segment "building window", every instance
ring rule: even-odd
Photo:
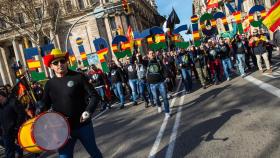
[[[36,18],[41,19],[42,17],[42,9],[40,8],[36,8],[35,10],[36,14]]]
[[[109,20],[111,27],[112,30],[116,30],[117,28],[115,21],[115,17],[109,17]]]
[[[70,13],[71,11],[72,13],[72,7],[71,0],[70,2],[69,0],[65,2],[66,10],[66,11]]]
[[[7,28],[6,24],[4,20],[0,19],[0,29],[3,28],[1,29],[6,28]]]
[[[85,8],[84,0],[78,0],[79,9],[81,9],[81,10]]]
[[[20,24],[24,24],[25,23],[23,14],[21,13],[17,13],[16,16],[16,21]]]

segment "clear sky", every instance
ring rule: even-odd
[[[174,8],[180,20],[180,24],[175,26],[177,26],[177,27],[181,25],[186,24],[189,26],[191,22],[190,23],[190,19],[192,15],[192,0],[156,0],[156,1],[158,8],[159,13],[163,16],[166,15],[166,17],[168,17],[172,10],[172,6]],[[185,39],[188,37],[182,34]]]

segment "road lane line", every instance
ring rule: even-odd
[[[166,116],[163,121],[157,136],[152,148],[149,154],[148,158],[154,158],[156,154],[162,138],[166,128],[168,122],[168,118]],[[182,80],[180,80],[178,86],[176,90],[176,92],[180,89],[182,82]],[[171,102],[170,107],[173,107],[173,104],[176,102],[174,101],[178,98],[173,98]]]
[[[108,109],[107,107],[105,110],[101,112],[93,118],[92,117],[92,121],[96,119],[102,115],[109,110]]]
[[[169,118],[165,117],[160,129],[160,130],[156,138],[156,141],[155,141],[151,150],[149,154],[149,158],[154,158],[156,154],[162,138],[168,121],[168,119]]]
[[[172,158],[175,145],[176,141],[177,133],[180,123],[182,110],[182,106],[185,99],[184,100],[185,96],[184,95],[181,99],[179,105],[180,103],[180,107],[177,110],[176,118],[175,123],[172,130],[172,134],[171,134],[169,143],[168,148],[166,153],[165,158]]]
[[[262,89],[280,98],[280,89],[277,88],[271,85],[266,83],[251,76],[248,76],[244,78],[246,79],[246,80],[256,85]]]

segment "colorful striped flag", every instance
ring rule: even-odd
[[[249,18],[250,17],[246,16],[243,21],[242,24],[244,31],[244,32],[248,32],[250,29],[250,23]]]
[[[134,35],[132,29],[131,25],[130,27],[129,25],[126,36],[129,41],[130,45],[131,51],[133,51],[134,45]]]
[[[263,19],[263,24],[270,30],[273,32],[278,28],[279,25],[280,27],[280,1],[278,0],[278,2],[274,4],[274,5],[268,12],[264,20]]]
[[[207,0],[207,9],[213,8],[217,8],[218,6],[218,0]]]

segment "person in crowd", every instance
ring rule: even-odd
[[[211,79],[216,83],[214,84],[219,84],[217,83],[221,82],[221,66],[222,68],[221,63],[219,57],[219,52],[220,52],[218,48],[216,47],[214,42],[211,40],[209,40],[208,43],[207,54],[209,55],[208,58],[208,67],[210,71],[211,75]]]
[[[118,108],[122,109],[124,108],[125,100],[124,89],[125,83],[125,79],[123,73],[123,72],[120,67],[118,67],[114,61],[111,61],[110,65],[110,69],[109,76],[111,79],[112,88],[114,92],[114,93],[120,101],[120,107]]]
[[[224,75],[228,82],[230,79],[232,69],[231,56],[232,56],[230,48],[228,44],[226,43],[225,43],[224,39],[220,39],[219,41],[220,53],[220,58],[222,62],[224,73]]]
[[[272,54],[274,46],[273,41],[270,40],[270,36],[269,34],[265,29],[261,28],[259,31],[261,36],[265,36],[267,40],[265,43],[265,47],[267,51],[268,55],[268,59],[271,65],[272,63]]]
[[[2,139],[5,150],[5,157],[8,158],[15,158],[15,153],[17,152],[18,153],[18,157],[23,157],[23,152],[17,144],[15,144],[15,139],[16,141],[18,131],[23,122],[25,121],[26,117],[25,113],[24,106],[20,104],[20,102],[13,96],[9,96],[8,98],[8,94],[4,91],[0,90],[0,129],[2,129]]]
[[[247,50],[241,39],[239,35],[238,36],[237,34],[232,42],[232,46],[237,59],[238,64],[238,68],[241,75],[241,77],[245,77],[246,76],[245,71],[245,54]]]
[[[96,65],[92,64],[90,67],[90,69],[87,74],[88,75],[90,79],[89,81],[93,86],[98,93],[102,100],[101,105],[102,103],[102,111],[108,108],[110,109],[111,107],[105,94],[105,88],[109,87],[108,86],[108,83],[106,79],[105,75],[102,70],[96,67]]]
[[[280,27],[279,25],[277,29],[273,34],[273,44],[277,47],[278,55],[280,55],[280,49],[279,51],[280,45]]]
[[[197,50],[195,46],[193,45],[189,47],[189,51],[188,52],[192,62],[193,60],[194,62],[194,58],[197,54]],[[198,79],[199,81],[199,76],[197,70],[196,72],[196,68],[194,64],[191,65],[191,70],[193,71],[192,75],[193,73],[197,81]]]
[[[156,58],[156,56],[154,52],[153,51],[149,51],[148,53],[149,61],[147,68],[147,73],[146,78],[147,76],[147,81],[150,85],[151,90],[153,95],[154,101],[157,105],[158,107],[158,111],[160,114],[162,110],[161,105],[161,103],[159,98],[158,91],[159,91],[164,103],[165,115],[166,117],[170,117],[169,101],[168,100],[166,87],[164,81],[165,81],[169,80],[165,71],[164,70],[163,65],[160,60],[159,62]]]
[[[202,45],[201,45],[200,49],[199,47],[195,54],[193,54],[193,59],[194,65],[196,69],[196,71],[198,74],[199,79],[202,87],[205,89],[206,89],[206,76],[207,72],[206,71],[208,70],[204,69],[205,67],[205,58],[204,54],[205,52]]]
[[[190,54],[186,51],[182,49],[179,52],[178,58],[177,63],[178,61],[177,65],[179,65],[185,89],[185,93],[190,94],[192,90],[192,70],[191,72],[193,61],[191,59]]]
[[[138,80],[137,71],[136,66],[137,68],[135,61],[132,57],[131,57],[126,60],[130,63],[127,63],[124,69],[124,70],[127,75],[129,85],[131,89],[132,95],[132,99],[134,107],[135,106],[137,105],[138,91]]]
[[[58,150],[59,156],[61,158],[72,158],[75,144],[78,139],[85,148],[91,157],[102,158],[102,155],[96,144],[94,131],[91,119],[91,115],[95,110],[100,100],[100,98],[95,90],[93,86],[90,85],[87,78],[84,74],[68,69],[68,53],[64,53],[58,49],[53,49],[50,54],[44,57],[44,64],[49,67],[54,71],[55,75],[53,78],[49,79],[45,85],[43,98],[40,102],[40,106],[37,113],[47,110],[51,108],[53,111],[58,112],[65,116],[69,123],[71,131],[70,130],[71,135],[66,144]]]
[[[152,106],[156,106],[154,104],[153,97],[151,92],[150,87],[147,82],[146,75],[147,71],[147,67],[148,63],[147,60],[143,60],[142,57],[142,56],[139,52],[136,56],[136,66],[138,81],[139,91],[140,95],[145,102],[145,108],[148,108],[149,106],[149,102],[150,102]],[[146,89],[148,93],[148,95],[149,97],[146,96]]]
[[[257,68],[257,63],[256,56],[254,55],[252,50],[250,46],[249,45],[249,41],[245,34],[242,34],[241,39],[246,49],[245,52],[245,63],[249,71],[250,69],[251,71],[252,67],[250,61],[250,57],[252,61],[252,62],[255,68],[256,66]]]
[[[260,72],[263,73],[264,71],[262,67],[261,58],[262,56],[264,61],[266,67],[268,73],[272,73],[272,70],[270,66],[270,63],[268,58],[268,54],[266,48],[266,44],[267,40],[266,36],[258,34],[258,31],[256,30],[254,30],[252,37],[250,39],[249,43],[251,47],[252,47],[257,59],[257,64]]]
[[[176,86],[176,80],[177,72],[175,58],[175,53],[172,51],[168,52],[167,53],[167,60],[173,74],[172,75],[171,81],[173,86],[174,87]],[[173,87],[173,91],[174,89]]]
[[[166,51],[165,53],[164,51],[162,60],[163,64],[163,67],[167,73],[168,74],[168,78],[170,78],[170,80],[165,84],[167,84],[167,88],[169,92],[172,92],[174,87],[176,86],[174,84],[173,86],[172,77],[173,79],[175,75],[173,71],[172,72],[172,67],[168,60],[169,57]]]

